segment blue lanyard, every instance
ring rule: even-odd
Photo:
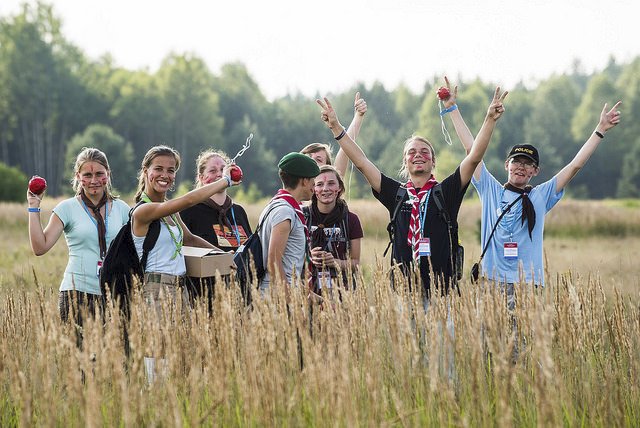
[[[336,234],[337,234],[335,224],[331,229],[331,231],[329,235],[329,238],[327,243],[327,247],[329,251],[333,253],[333,248],[332,243]]]
[[[108,232],[108,209],[109,203],[108,201],[105,205],[105,216],[104,220],[105,224],[105,242],[107,237],[106,236]],[[88,208],[82,199],[81,198],[82,205],[85,211],[89,217],[96,227],[96,229],[98,228],[98,224],[96,219],[91,215],[88,209]]]
[[[424,202],[420,204],[419,209],[420,207],[420,218],[421,236],[425,238],[425,233],[424,233],[426,218],[427,207],[430,195],[431,189],[429,189],[426,194]]]
[[[236,237],[237,241],[237,245],[238,247],[241,245],[239,232],[238,231],[238,227],[237,225],[234,210],[232,205],[231,210],[234,227],[234,229],[233,231]],[[224,230],[224,225],[223,228]]]

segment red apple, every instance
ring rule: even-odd
[[[437,95],[440,100],[445,100],[449,98],[450,96],[450,92],[448,88],[444,87],[440,87],[437,92]]]
[[[230,173],[230,177],[233,182],[240,182],[243,176],[243,173],[240,167],[236,165],[235,165],[231,168]]]
[[[47,186],[46,180],[40,176],[34,175],[30,180],[28,184],[28,187],[30,192],[36,195],[40,195],[41,194],[46,190]]]

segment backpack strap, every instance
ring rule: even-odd
[[[308,226],[311,226],[311,220],[312,222],[311,214],[311,210],[309,206],[303,206],[302,209],[305,220]]]
[[[147,234],[143,243],[143,254],[141,260],[141,264],[143,271],[146,270],[147,259],[150,252],[154,247],[159,237],[160,231],[160,220],[154,220],[149,226]]]
[[[345,216],[342,221],[343,233],[345,238],[346,244],[346,248],[347,252],[349,252],[351,248],[351,242],[349,234],[349,214],[350,212],[347,208],[345,215]]]
[[[254,232],[254,234],[257,234],[259,232],[271,211],[281,204],[273,203],[265,214]]]
[[[407,194],[407,189],[401,185],[398,188],[395,199],[395,205],[393,213],[390,221],[387,227],[387,229],[389,236],[389,242],[383,254],[385,258],[389,250],[392,245],[395,233],[395,223],[401,207],[402,202]]]
[[[160,231],[160,220],[156,219],[149,224],[148,231],[145,237],[143,244],[143,253],[140,262],[142,267],[143,273],[146,269],[147,259],[150,252],[154,247],[159,237]],[[132,215],[135,209],[146,202],[140,201],[129,211],[129,221],[132,228]]]
[[[451,231],[452,225],[450,217],[448,211],[444,206],[445,202],[443,193],[442,188],[440,183],[439,183],[433,187],[432,192],[433,198],[436,205],[438,209],[440,215],[447,225],[449,230]]]

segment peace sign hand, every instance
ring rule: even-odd
[[[497,87],[494,94],[493,99],[488,109],[487,113],[487,117],[492,119],[496,121],[501,117],[505,110],[503,103],[504,100],[508,94],[508,91],[503,92],[500,96],[500,87]]]
[[[620,121],[620,117],[621,113],[618,109],[622,102],[623,101],[618,101],[608,112],[607,109],[608,105],[606,102],[601,113],[599,123],[596,129],[600,132],[603,133],[616,126]]]
[[[317,99],[316,102],[322,109],[321,114],[321,120],[326,124],[329,129],[334,130],[339,130],[338,135],[344,128],[340,123],[338,119],[337,115],[334,109],[329,100],[325,96],[322,100]]]

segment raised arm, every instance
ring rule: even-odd
[[[445,109],[449,109],[456,105],[455,109],[447,113],[451,119],[455,130],[467,154],[469,154],[474,141],[473,135],[464,121],[459,108],[457,105],[457,101],[458,85],[454,87],[453,92],[451,92],[450,83],[447,76],[444,77],[446,87],[449,91],[450,95],[448,98],[442,100]]]
[[[454,126],[454,128],[464,148],[467,156],[471,151],[474,141],[473,135],[466,124],[457,105],[457,101],[458,85],[455,86],[453,92],[451,92],[450,83],[447,76],[444,77],[446,87],[451,95],[447,98],[443,100],[444,108],[449,109],[455,106],[453,110],[447,113],[450,117]],[[482,160],[475,169],[473,174],[476,179],[480,179]]]
[[[617,125],[620,121],[620,112],[618,109],[622,101],[618,101],[611,109],[607,111],[608,105],[605,103],[600,116],[599,122],[594,131],[575,156],[556,176],[556,192],[560,192],[586,163],[603,139],[604,134],[609,130]]]
[[[366,100],[360,98],[360,94],[358,91],[355,96],[354,105],[354,116],[349,126],[346,131],[353,141],[357,141],[357,140],[367,108]],[[348,164],[348,158],[341,147],[336,155],[335,164],[336,169],[344,178]]]
[[[48,224],[44,230],[40,221],[40,212],[29,212],[29,234],[30,242],[33,253],[37,256],[45,255],[55,244],[63,232],[64,226],[59,217],[54,213],[52,213]],[[27,190],[27,197],[29,208],[40,208],[41,198]]]
[[[148,229],[148,225],[154,220],[177,213],[181,211],[205,200],[215,194],[220,192],[228,187],[228,182],[226,177],[230,177],[230,172],[234,165],[228,165],[224,168],[223,177],[216,181],[193,190],[180,197],[162,202],[144,204],[134,210],[133,215],[134,220],[133,227],[135,236],[142,236],[146,235]],[[232,186],[240,182],[231,182]]]
[[[460,170],[461,182],[463,186],[469,183],[476,169],[482,160],[487,148],[497,121],[502,115],[505,110],[503,102],[509,91],[500,94],[500,87],[497,87],[481,128],[472,145],[471,149],[460,165]]]
[[[343,135],[338,141],[339,145],[346,155],[363,174],[372,188],[379,193],[381,186],[381,173],[377,167],[367,158],[363,151],[346,132],[344,127],[340,123],[334,109],[326,97],[322,100],[315,100],[322,109],[321,117],[335,138]]]

